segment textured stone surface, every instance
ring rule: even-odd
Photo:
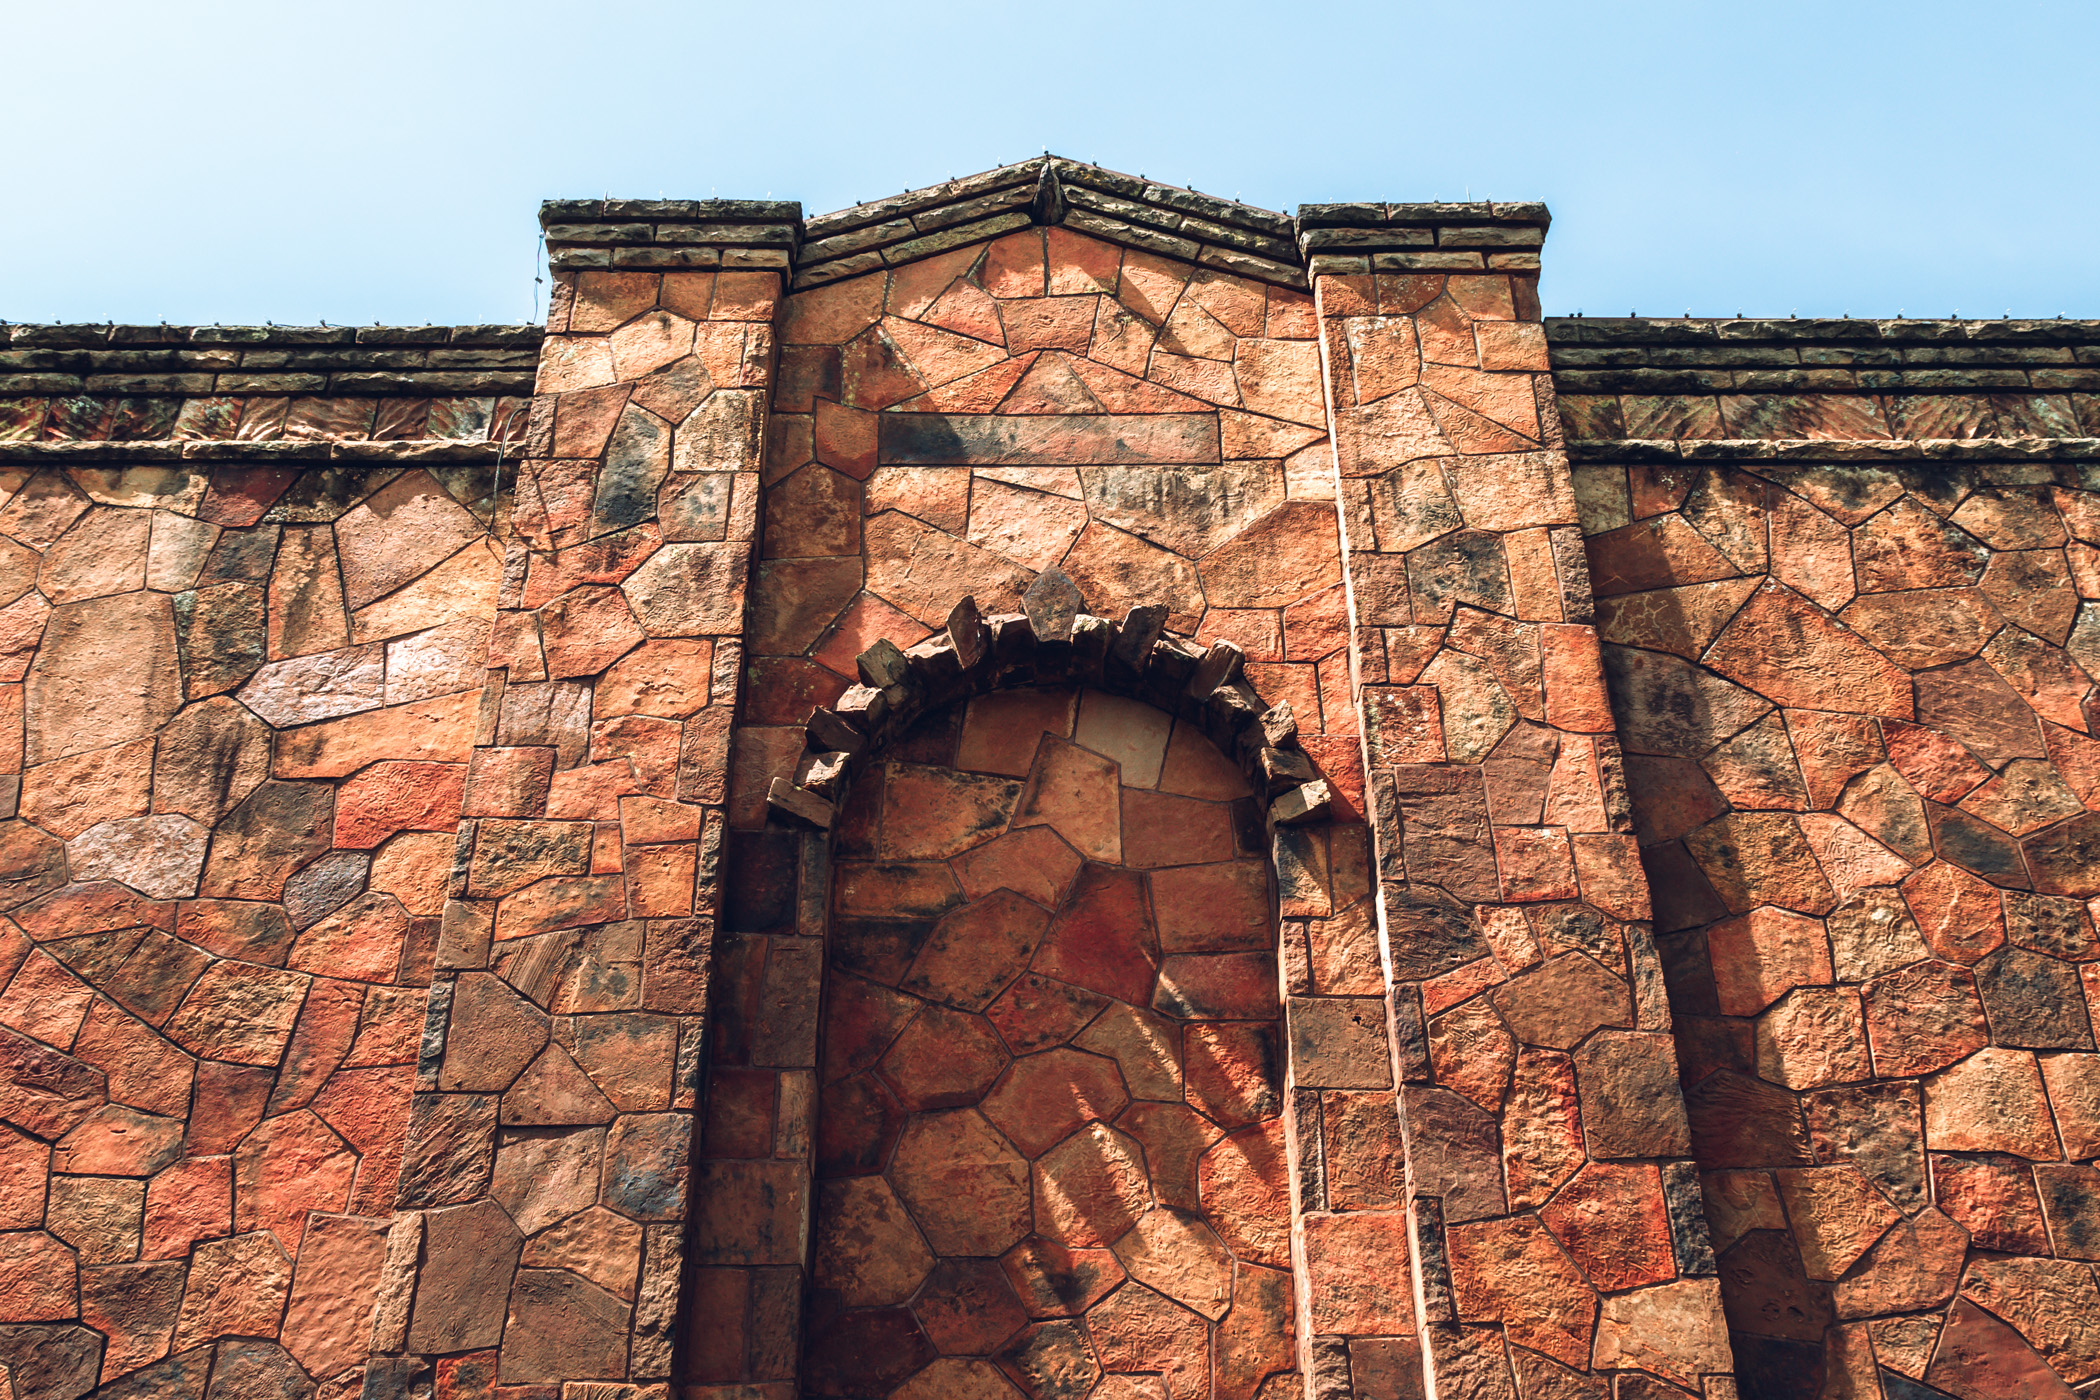
[[[1088,1336],[1103,1368],[1167,1372],[1172,1395],[1236,1394],[1288,1363],[1291,1318],[1246,1278],[1288,1264],[1289,1186],[1278,1080],[1276,974],[1266,872],[1223,817],[1221,848],[1150,874],[1080,857],[1143,851],[1145,808],[1117,798],[1163,788],[1194,813],[1244,793],[1244,780],[1187,723],[1097,694],[1018,691],[971,703],[959,727],[931,721],[884,766],[873,810],[838,839],[842,870],[875,856],[946,859],[967,901],[930,920],[856,919],[841,923],[828,1010],[831,1053],[818,1111],[830,1148],[820,1156],[815,1285],[844,1310],[837,1328],[811,1333],[805,1375],[850,1366],[839,1346],[901,1304],[954,1359],[975,1357],[1004,1371],[949,1367],[939,1383],[971,1387],[998,1373],[1029,1385],[1061,1385],[1081,1362],[1073,1338]],[[1021,1313],[1005,1280],[962,1283],[983,1256],[1002,1253],[1029,1316],[1087,1315],[1086,1332],[1014,1332]],[[937,1382],[929,1370],[890,1393],[915,1394]]]
[[[1609,640],[1627,645],[1614,702],[1628,748],[1701,760],[1716,789],[1702,801],[1677,772],[1646,761],[1629,769],[1637,820],[1657,881],[1703,877],[1710,887],[1657,898],[1674,927],[1664,954],[1698,1153],[1706,1167],[1782,1167],[1708,1176],[1708,1207],[1728,1256],[1721,1273],[1744,1391],[1798,1385],[1873,1386],[1849,1331],[1824,1332],[1817,1316],[1868,1319],[1887,1391],[1905,1376],[1954,1395],[2056,1394],[2093,1373],[2067,1356],[2043,1271],[2055,1267],[2044,1219],[2077,1220],[2086,1192],[2081,1169],[2051,1165],[2088,1149],[2082,1067],[2089,1027],[2082,980],[2083,799],[2093,793],[2072,606],[2052,551],[2091,518],[2085,489],[1986,485],[1995,471],[1914,474],[1864,467],[1591,467],[1585,526]],[[1695,395],[1610,399],[1622,430],[1686,436],[1851,431],[1800,397],[1747,398],[1700,426]],[[1919,437],[1950,429],[1982,401],[1918,393],[1889,419]],[[1762,722],[1744,706],[1710,726],[1723,678],[1785,707]],[[1982,1268],[2023,1282],[1990,1289],[1995,1314],[1950,1300]],[[1743,493],[1756,478],[1785,483],[1789,495]],[[1798,811],[1798,846],[1774,810]],[[1610,515],[1615,494],[1642,523]]]
[[[437,1394],[665,1384],[681,1312],[694,1385],[714,1394],[933,1394],[1280,1395],[1297,1360],[1358,1393],[1588,1394],[1615,1367],[1625,1394],[1728,1393],[1682,1152],[1702,1158],[1742,1393],[1925,1385],[1952,1395],[2055,1394],[2089,1379],[2094,1200],[2088,898],[2100,751],[2087,736],[2099,508],[2048,435],[2095,432],[2088,403],[2031,372],[2077,330],[1922,323],[1538,323],[1526,253],[1382,252],[1377,276],[1321,260],[1312,297],[1080,233],[1106,206],[1072,186],[1068,225],[934,227],[927,194],[811,230],[803,255],[925,235],[892,265],[786,297],[766,267],[559,270],[538,404],[427,390],[410,357],[479,363],[454,332],[297,334],[301,358],[390,354],[382,392],[8,400],[0,434],[85,455],[0,475],[0,723],[21,729],[0,876],[19,934],[0,942],[4,1106],[30,1186],[0,1191],[37,1335],[32,1387],[100,1352],[110,1393],[351,1393],[361,1349],[442,1348]],[[899,737],[895,765],[985,778],[971,818],[927,823],[944,780],[896,788],[865,763],[838,814],[832,985],[821,997],[822,855],[765,818],[764,788],[878,636],[913,647],[971,592],[982,615],[1009,613],[1047,569],[1101,615],[1159,603],[1176,633],[1235,642],[1261,704],[1284,699],[1331,816],[1275,840],[1282,926],[1271,926],[1260,814],[1235,763],[1190,761],[1196,724],[1099,700],[975,754],[965,725]],[[159,435],[211,449],[396,450],[348,465],[92,465],[102,442]],[[814,1220],[868,1217],[868,1301],[800,1303]],[[1201,195],[1153,191],[1192,241],[1214,220],[1289,262],[1288,224]],[[1643,339],[1669,335],[1675,385],[1720,335],[1735,386],[1655,392]],[[924,1211],[957,1237],[1002,1222],[911,1290]],[[18,328],[16,344],[93,358],[135,331]],[[1989,390],[1868,386],[1858,344],[1902,375],[1993,376]],[[1883,439],[1871,462],[1854,447],[1672,448],[1695,438]],[[665,239],[606,260],[770,257]],[[810,1199],[807,1158],[829,1186],[891,1200],[870,1214]],[[1421,1273],[1434,1333],[1415,1340],[1408,1252],[1436,1239]],[[2020,462],[1921,442],[2023,436]],[[930,1150],[921,1125],[962,1113],[966,1155]],[[211,356],[283,355],[271,336],[210,338]],[[1033,171],[990,192],[975,220],[1026,203]],[[519,445],[501,476],[445,452]],[[505,690],[479,715],[484,658]]]
[[[1727,1370],[1731,1352],[1715,1305],[1718,1283],[1708,1280],[1685,1280],[1604,1300],[1598,1325],[1595,1360],[1600,1367],[1638,1366],[1653,1370],[1681,1383],[1696,1383],[1702,1374]]]
[[[104,1385],[219,1348],[220,1387],[297,1394],[356,1365],[368,1349],[409,1122],[413,1064],[461,795],[434,757],[464,757],[470,725],[441,740],[430,731],[471,715],[495,593],[468,585],[452,563],[485,529],[444,483],[471,476],[449,468],[343,474],[238,468],[229,475],[129,469],[84,477],[98,505],[55,541],[40,580],[57,609],[26,668],[29,684],[22,811],[64,841],[68,885],[20,914],[50,954],[5,957],[11,985],[0,1019],[69,1046],[81,1059],[27,1060],[42,1109],[8,1114],[55,1144],[38,1163],[38,1217],[85,1267],[74,1315],[106,1333]],[[298,409],[299,432],[368,434],[376,421],[370,399],[361,418]],[[437,1148],[455,1186],[476,1179],[469,1136]],[[15,855],[14,888],[36,880],[32,847]],[[257,522],[277,499],[288,524]],[[378,848],[378,861],[334,847]]]

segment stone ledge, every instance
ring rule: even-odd
[[[904,220],[921,220],[927,213],[1020,186],[1035,185],[1047,167],[1067,192],[1077,189],[1153,207],[1159,214],[1230,227],[1287,245],[1294,235],[1293,220],[1286,214],[1123,173],[1063,157],[1043,156],[810,218],[805,223],[805,237],[811,245],[854,231]]]
[[[426,463],[457,464],[493,463],[514,454],[506,443],[436,439],[389,441],[336,441],[297,439],[255,440],[183,440],[153,439],[122,441],[0,441],[0,463],[46,466],[158,465],[201,462],[240,463],[268,466],[290,463],[324,462],[336,465],[384,467]]]
[[[1545,204],[1533,201],[1512,203],[1482,202],[1438,203],[1331,203],[1300,206],[1297,221],[1299,247],[1318,273],[1357,274],[1376,271],[1538,271],[1537,255],[1551,221]]]
[[[1563,395],[1629,394],[1637,397],[1755,393],[1926,394],[2021,392],[2041,393],[2100,392],[2100,365],[1975,368],[1851,368],[1818,366],[1758,369],[1613,368],[1609,369],[1565,368],[1556,363],[1553,370],[1555,385]]]
[[[99,396],[138,398],[366,397],[419,398],[528,397],[533,393],[536,375],[533,371],[497,373],[446,371],[354,371],[335,374],[289,373],[245,373],[214,376],[90,375],[48,373],[0,374],[0,398]]]
[[[532,394],[543,330],[535,326],[350,327],[57,325],[0,324],[0,398],[93,395],[189,398],[218,396],[339,395],[401,397],[523,396]]]
[[[1573,463],[1628,463],[1751,460],[1816,463],[1939,461],[1946,462],[2100,460],[2100,438],[1982,437],[1953,439],[1569,439],[1565,448]]]
[[[589,201],[549,201],[542,205],[540,216],[550,266],[558,270],[627,269],[653,270],[790,267],[803,236],[800,204],[792,201],[712,200],[603,200]]]
[[[394,326],[353,327],[315,326],[63,324],[51,325],[0,322],[0,335],[11,349],[64,349],[87,350],[230,346],[249,349],[330,346],[413,347],[461,347],[536,351],[545,331],[534,325]]]
[[[801,204],[796,201],[721,199],[695,200],[635,200],[606,198],[594,200],[548,200],[541,205],[541,224],[609,221],[664,223],[717,223],[794,221],[801,218]]]
[[[1709,345],[1725,341],[1750,341],[1848,343],[1985,343],[2100,347],[2100,320],[2007,320],[1796,318],[1668,318],[1548,317],[1544,321],[1549,341],[1557,346],[1574,344],[1638,346]]]
[[[1043,158],[1038,158],[886,197],[809,218],[804,223],[805,246],[813,249],[854,231],[892,225],[927,211],[975,199],[1017,186],[1031,185],[1038,179]]]
[[[537,363],[537,346],[499,350],[448,350],[345,348],[237,351],[229,349],[71,350],[35,349],[0,350],[0,372],[70,372],[78,374],[179,374],[193,377],[236,370],[313,370],[346,369],[421,372],[533,372]]]
[[[1548,227],[1551,217],[1546,205],[1539,201],[1500,202],[1490,201],[1437,202],[1397,203],[1359,202],[1320,203],[1300,206],[1297,221],[1300,230],[1319,228],[1425,227],[1462,224],[1505,227],[1529,226]]]
[[[1782,366],[1786,367],[1917,366],[1987,367],[2008,365],[2056,367],[2100,363],[2100,344],[2044,345],[1999,342],[1969,345],[1848,343],[1802,345],[1774,340],[1682,345],[1630,346],[1590,346],[1560,342],[1553,346],[1554,367]]]

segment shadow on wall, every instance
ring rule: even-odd
[[[2087,991],[2100,951],[2087,902],[2100,891],[2100,751],[2093,674],[2100,666],[2100,544],[2100,501],[2072,467],[1945,464],[1911,466],[1578,466],[1601,633],[1675,1015],[1679,1061],[1745,1397],[1831,1394],[1845,1384],[1896,1396],[2060,1395],[2100,1374],[2100,1348],[2087,1321],[2100,1305],[2088,1262],[2100,1252],[2100,1069]]]
[[[804,1386],[812,1395],[921,1397],[1039,1393],[1108,1376],[1169,1375],[1175,1394],[1237,1400],[1294,1387],[1276,936],[1261,809],[1246,778],[1192,723],[1102,691],[1004,691],[930,717],[865,764],[837,828],[817,1140],[816,1262]]]

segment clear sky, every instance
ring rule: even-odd
[[[1544,198],[1554,213],[1542,293],[1548,313],[2100,316],[2100,4],[2093,0],[1757,0],[1734,4],[1491,0],[1283,3],[1069,0],[1026,6],[965,0],[572,3],[368,0],[345,4],[8,0],[4,100],[10,195],[0,202],[0,317],[17,320],[331,323],[521,321],[532,314],[538,201],[565,196],[777,196],[816,212],[1051,151],[1280,209],[1335,199]]]

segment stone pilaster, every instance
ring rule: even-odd
[[[684,1266],[714,933],[726,774],[757,515],[757,473],[773,360],[772,322],[798,226],[799,207],[765,202],[598,202],[550,204],[543,212],[556,286],[506,546],[507,560],[425,1036],[377,1350],[402,1358],[374,1377],[409,1375],[444,1353],[482,1353],[502,1385],[604,1380],[668,1386]]]
[[[1730,1357],[1671,1044],[1668,1009],[1605,686],[1571,478],[1561,444],[1534,284],[1547,217],[1541,205],[1363,205],[1308,206],[1298,220],[1319,312],[1351,605],[1353,681],[1362,718],[1388,999],[1399,1057],[1417,1307],[1423,1320],[1424,1360],[1442,1394],[1464,1390],[1473,1372],[1513,1367],[1526,1394],[1565,1372],[1647,1371],[1714,1396],[1733,1393]]]

